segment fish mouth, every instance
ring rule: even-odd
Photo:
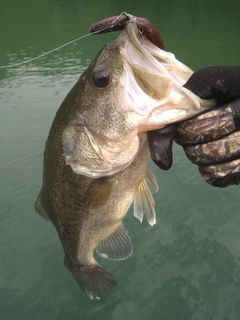
[[[215,105],[215,101],[211,100],[203,100],[187,89],[183,87],[193,72],[191,69],[176,59],[174,54],[161,49],[157,47],[146,38],[140,35],[137,26],[133,21],[129,21],[123,32],[119,37],[119,49],[123,62],[124,71],[120,80],[121,84],[125,91],[125,99],[128,103],[118,104],[123,107],[123,112],[131,113],[135,113],[135,123],[138,127],[138,131],[141,132],[158,129],[168,124],[184,120],[194,116]]]

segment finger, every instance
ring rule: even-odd
[[[240,66],[208,66],[194,72],[192,76],[188,80],[184,86],[197,95],[203,99],[216,99],[218,105],[222,105],[230,102],[240,98],[240,76],[239,78],[240,70]]]
[[[215,165],[205,166],[201,166],[200,165],[199,170],[205,181],[213,186],[220,187],[225,187],[229,185],[238,185],[240,182],[240,159],[237,159],[227,163],[222,163]]]
[[[178,132],[175,137],[175,141],[179,144],[183,145],[188,144],[192,144],[207,143],[205,142],[216,140],[226,136],[240,128],[240,99],[236,101],[228,104],[224,106],[213,109],[189,120],[180,123],[178,128]]]
[[[184,150],[189,160],[196,164],[201,165],[211,164],[240,158],[240,131],[237,131],[224,138],[219,140],[209,142],[205,144],[193,145],[184,146]]]
[[[151,155],[152,159],[156,165],[162,169],[163,170],[168,170],[171,168],[172,164],[172,146],[174,137],[177,131],[177,125],[175,124],[171,124],[161,129],[153,131],[149,131],[148,134],[148,138]]]

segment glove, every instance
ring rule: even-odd
[[[173,139],[184,148],[186,155],[191,161],[199,166],[199,170],[204,179],[210,184],[214,186],[223,187],[233,184],[240,184],[240,79],[240,67],[216,66],[209,66],[195,72],[184,86],[202,98],[207,99],[216,99],[218,107],[211,110],[189,120],[176,124],[169,125],[162,129],[156,131],[148,132],[149,143],[152,159],[161,169],[168,170],[172,164],[172,145]]]

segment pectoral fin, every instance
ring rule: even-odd
[[[106,258],[113,260],[124,260],[128,258],[132,254],[133,250],[132,243],[127,231],[121,223],[118,228],[110,235],[102,241],[100,242],[96,248],[96,251],[101,257]]]
[[[148,170],[147,171],[145,176],[146,184],[147,184],[149,189],[152,194],[157,193],[159,190],[158,184],[156,178],[153,173]]]
[[[146,175],[140,182],[135,193],[134,198],[134,216],[142,222],[144,214],[145,213],[149,224],[152,226],[156,223],[155,202],[152,196],[152,193],[154,193],[158,191],[158,186],[154,175],[149,171],[147,171]]]
[[[84,203],[86,207],[93,209],[102,206],[106,205],[110,195],[115,179],[114,177],[104,177],[102,178],[94,179],[88,188],[84,198]]]

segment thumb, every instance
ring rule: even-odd
[[[168,170],[171,168],[172,164],[172,147],[174,136],[176,135],[177,131],[177,124],[170,124],[172,125],[168,125],[161,129],[152,131],[148,131],[148,140],[152,159],[156,165],[162,169],[163,170]]]

